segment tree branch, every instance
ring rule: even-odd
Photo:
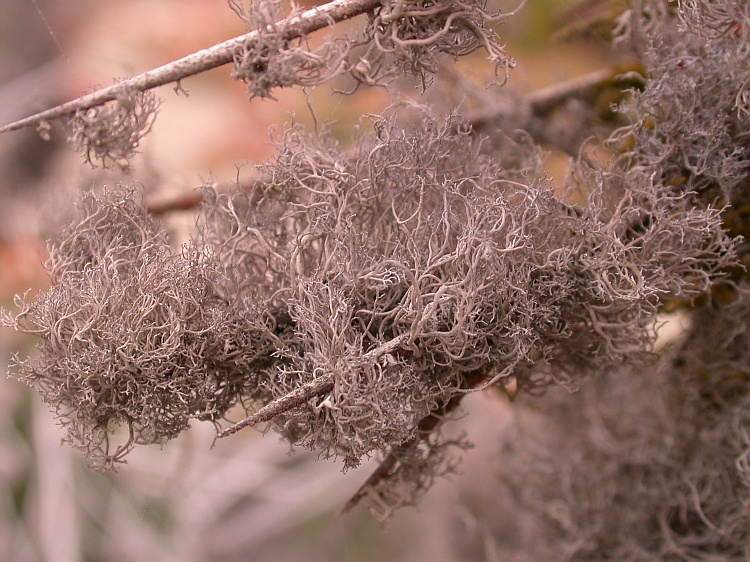
[[[359,504],[362,499],[366,497],[369,491],[375,489],[379,483],[389,479],[397,472],[400,459],[404,453],[429,436],[444,419],[446,415],[455,410],[459,405],[465,394],[460,394],[454,396],[423,418],[418,423],[416,434],[409,440],[393,448],[358,490],[339,511],[340,515],[346,514]]]
[[[474,130],[480,132],[500,127],[509,130],[523,129],[539,144],[556,146],[574,158],[579,157],[582,143],[591,136],[591,119],[599,116],[604,109],[608,110],[613,103],[619,103],[629,89],[642,89],[645,83],[645,70],[636,64],[600,70],[533,92],[521,100],[510,98],[501,99],[492,107],[467,117]],[[582,102],[566,109],[567,103],[573,100]]]
[[[1,127],[0,134],[32,126],[104,104],[117,98],[122,91],[145,91],[189,77],[232,62],[236,53],[258,38],[258,31],[253,31],[196,52],[157,68],[63,104]],[[377,8],[380,4],[379,0],[333,0],[333,1],[290,17],[277,25],[285,39],[293,39],[357,16]]]
[[[218,433],[217,438],[229,436],[246,427],[255,425],[262,422],[267,421],[283,413],[299,406],[314,397],[330,392],[334,386],[335,374],[331,372],[307,383],[268,404],[242,421],[235,424]],[[392,352],[402,344],[407,338],[409,334],[402,334],[361,356],[366,361],[375,361],[384,355]]]

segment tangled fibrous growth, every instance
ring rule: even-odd
[[[82,207],[83,215],[51,248],[52,287],[7,322],[42,339],[40,360],[17,362],[18,376],[39,389],[73,427],[97,431],[84,447],[94,449],[105,439],[110,421],[127,423],[137,434],[129,443],[172,438],[192,418],[218,419],[237,401],[251,413],[245,422],[220,434],[263,421],[292,442],[356,466],[364,456],[379,455],[383,463],[353,499],[368,498],[376,516],[385,520],[396,507],[413,503],[435,477],[454,466],[446,447],[465,444],[441,438],[441,423],[456,412],[465,393],[515,379],[520,388],[538,392],[554,382],[568,385],[611,366],[643,359],[653,337],[653,319],[663,297],[691,297],[706,291],[733,257],[733,245],[722,231],[718,209],[696,208],[688,194],[677,195],[644,173],[581,166],[570,185],[588,194],[588,206],[577,210],[558,197],[540,172],[535,154],[509,171],[459,117],[438,120],[424,107],[395,108],[383,116],[369,118],[357,129],[353,151],[347,153],[327,132],[313,137],[297,125],[285,129],[275,160],[258,168],[252,191],[218,195],[207,187],[198,233],[188,253],[172,255],[158,230],[126,192]]]
[[[634,92],[634,102],[631,108],[634,124],[613,136],[612,143],[633,146],[628,152],[632,165],[660,174],[663,181],[681,189],[703,192],[732,201],[747,191],[750,161],[750,5],[743,0],[691,1],[680,2],[675,18],[666,12],[662,2],[655,0],[644,3],[652,10],[645,10],[642,21],[631,13],[626,14],[626,21],[635,18],[639,25],[627,26],[623,32],[628,38],[648,43],[643,58],[649,77],[647,87],[641,92]],[[640,36],[645,28],[648,35]]]
[[[707,301],[688,312],[690,325],[659,367],[611,372],[565,401],[543,403],[532,436],[515,433],[500,464],[500,479],[547,524],[538,533],[549,541],[537,559],[639,561],[747,561],[750,530],[750,329],[747,273],[738,267],[733,272],[734,282],[719,287]],[[650,77],[643,92],[633,92],[633,125],[616,133],[610,140],[621,151],[617,165],[635,174],[648,172],[673,193],[699,192],[702,202],[719,199],[729,202],[723,221],[734,232],[747,234],[746,209],[750,176],[750,122],[748,118],[750,3],[734,0],[684,1],[675,6],[656,0],[637,4],[644,10],[627,12],[622,19],[622,36],[641,44]],[[747,244],[739,244],[739,253],[747,265]]]
[[[505,53],[491,25],[499,23],[510,14],[487,11],[487,0],[387,0],[382,2],[382,7],[368,16],[368,23],[361,37],[355,43],[365,50],[351,70],[352,77],[365,84],[375,84],[391,80],[402,73],[420,78],[424,88],[430,81],[429,77],[438,70],[439,55],[444,54],[456,58],[470,54],[483,47],[497,71],[501,69],[506,80],[508,69],[515,67],[515,61]]]
[[[499,471],[501,480],[519,493],[521,504],[532,507],[542,518],[544,529],[540,530],[553,560],[598,561],[746,561],[750,528],[750,346],[749,335],[750,307],[745,286],[743,297],[729,305],[710,305],[695,311],[688,334],[660,368],[639,372],[610,373],[574,396],[548,403],[532,436],[523,432],[507,445]]]
[[[67,433],[67,441],[81,449],[97,468],[112,468],[137,444],[162,443],[186,429],[191,418],[217,420],[235,403],[245,380],[240,376],[241,362],[252,355],[257,342],[252,342],[253,323],[228,307],[214,292],[216,273],[210,259],[191,247],[174,255],[163,232],[134,197],[132,190],[118,188],[106,191],[102,197],[88,194],[79,201],[80,219],[65,229],[49,247],[50,258],[46,264],[53,286],[33,300],[16,299],[20,310],[14,318],[3,318],[18,329],[41,338],[39,359],[15,359],[18,378],[36,389],[55,409]],[[126,427],[125,437],[115,440],[120,426]],[[235,359],[240,348],[243,356]]]
[[[490,61],[507,76],[507,70],[515,65],[499,43],[497,35],[489,26],[498,23],[509,14],[488,12],[485,0],[472,0],[465,2],[454,0],[425,1],[421,0],[398,0],[394,2],[384,2],[368,15],[368,23],[360,36],[352,38],[330,38],[315,49],[311,49],[305,37],[294,37],[287,31],[297,14],[293,12],[287,19],[280,19],[281,6],[279,1],[255,0],[247,4],[232,0],[230,5],[255,35],[234,56],[233,77],[247,83],[249,97],[271,98],[273,88],[297,86],[310,89],[346,72],[357,82],[370,85],[386,84],[399,76],[410,75],[418,77],[425,88],[430,81],[430,76],[438,70],[440,55],[446,54],[455,58],[469,54],[483,47],[487,51]]]
[[[98,162],[107,167],[109,163],[114,163],[123,170],[128,170],[130,160],[136,152],[142,138],[150,132],[160,101],[152,91],[131,91],[124,87],[115,101],[105,105],[77,111],[67,120],[71,131],[69,140],[83,156],[86,162],[93,166]]]
[[[641,357],[652,338],[652,320],[663,296],[704,292],[719,269],[731,260],[731,244],[721,230],[718,211],[694,209],[689,198],[652,183],[646,175],[582,170],[575,182],[591,191],[588,210],[575,211],[555,196],[530,159],[526,171],[507,171],[456,117],[442,123],[422,108],[408,125],[394,116],[373,118],[358,131],[353,156],[345,153],[328,135],[312,139],[298,126],[286,130],[275,161],[259,169],[264,187],[249,194],[207,196],[201,240],[225,267],[223,294],[260,296],[292,328],[278,353],[278,368],[247,397],[268,408],[303,388],[312,389],[304,398],[254,420],[267,420],[293,442],[343,459],[349,467],[373,451],[385,455],[382,480],[396,479],[410,470],[409,458],[427,459],[402,448],[432,447],[425,439],[439,424],[422,433],[419,424],[451,413],[463,392],[515,377],[522,388],[538,391],[554,381],[570,384],[609,365]],[[383,517],[410,497],[384,499],[377,478],[362,495],[368,495]]]
[[[319,85],[344,72],[349,48],[347,41],[342,38],[331,38],[315,50],[311,50],[305,37],[290,38],[287,29],[290,20],[296,16],[294,12],[285,21],[280,18],[281,7],[279,1],[255,0],[246,7],[235,0],[230,0],[230,6],[241,18],[247,26],[249,31],[256,31],[257,35],[247,41],[243,49],[235,54],[232,78],[248,83],[247,91],[249,97],[273,98],[272,92],[273,88],[298,86],[307,88]]]
[[[272,88],[294,86],[310,88],[341,74],[347,74],[359,84],[385,85],[404,73],[418,76],[425,88],[438,67],[439,55],[463,56],[483,47],[497,70],[513,67],[515,63],[505,52],[491,26],[516,13],[526,0],[510,13],[487,10],[485,1],[431,0],[333,0],[300,13],[293,4],[291,15],[279,20],[280,0],[229,0],[229,5],[248,26],[248,33],[201,50],[106,88],[0,127],[0,134],[33,125],[46,137],[52,119],[69,119],[74,132],[71,137],[89,162],[98,159],[106,164],[110,159],[124,168],[142,136],[150,129],[157,103],[148,90],[174,82],[180,92],[180,80],[234,62],[233,76],[247,83],[249,97],[272,97]],[[310,48],[306,38],[310,33],[365,14],[369,17],[365,30],[359,36],[335,38],[331,36],[318,47]]]

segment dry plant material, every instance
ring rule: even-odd
[[[235,402],[244,380],[234,359],[236,348],[242,348],[246,359],[253,344],[247,340],[252,330],[213,290],[215,271],[210,259],[191,248],[174,255],[163,232],[134,197],[132,190],[117,188],[99,197],[87,194],[79,203],[81,217],[50,244],[50,258],[46,264],[53,286],[31,302],[18,301],[20,311],[12,322],[19,330],[41,337],[39,359],[16,359],[19,378],[36,389],[55,409],[67,433],[66,440],[84,452],[96,468],[112,468],[136,444],[162,443],[186,429],[191,418],[218,420]]]
[[[456,58],[470,54],[483,47],[497,70],[503,70],[503,82],[507,77],[507,70],[515,66],[514,60],[506,54],[491,26],[499,23],[512,14],[488,11],[486,0],[459,1],[455,0],[390,0],[382,2],[382,7],[371,13],[363,34],[354,44],[365,50],[357,62],[353,64],[351,72],[355,79],[366,84],[384,83],[402,74],[417,76],[425,87],[429,84],[431,75],[438,71],[440,54]]]
[[[643,61],[649,77],[647,87],[640,92],[635,92],[633,104],[626,108],[634,123],[613,136],[613,144],[632,146],[632,166],[659,173],[663,181],[684,190],[707,193],[707,200],[719,196],[730,202],[747,191],[747,179],[750,169],[750,58],[747,51],[750,38],[750,5],[742,0],[720,0],[713,2],[682,2],[674,18],[665,13],[663,3],[653,1],[644,3],[649,8],[640,19],[635,12],[625,13],[625,20],[631,23],[621,31],[620,41],[631,40],[644,45]]]
[[[272,88],[296,85],[309,88],[346,71],[360,83],[375,84],[387,83],[403,71],[421,77],[424,86],[428,81],[427,75],[437,71],[437,54],[464,55],[483,47],[497,67],[509,68],[514,64],[497,41],[495,33],[489,27],[516,13],[525,1],[514,10],[506,13],[489,11],[482,0],[464,3],[453,0],[442,0],[436,4],[410,0],[391,3],[374,0],[335,0],[300,13],[295,8],[285,20],[278,19],[279,0],[252,0],[247,7],[241,0],[230,0],[229,5],[245,22],[250,30],[247,34],[225,41],[116,84],[1,127],[0,134],[31,126],[44,127],[49,121],[63,117],[86,117],[91,109],[170,83],[176,83],[179,91],[182,79],[234,62],[233,76],[248,83],[249,96],[271,97]],[[317,49],[308,49],[306,38],[310,33],[367,13],[371,17],[361,37],[330,39]],[[100,134],[88,133],[82,137],[95,139]],[[128,146],[127,133],[119,144]],[[115,144],[115,139],[110,139],[105,145]],[[89,154],[86,140],[83,150]],[[89,116],[97,117],[99,110]],[[120,157],[115,149],[112,155]]]
[[[430,81],[430,76],[438,71],[440,54],[456,58],[467,55],[481,48],[486,50],[491,61],[507,76],[507,70],[515,65],[499,43],[497,35],[489,26],[499,23],[510,14],[489,12],[484,1],[461,2],[453,0],[429,1],[399,0],[395,2],[384,2],[369,14],[368,22],[362,34],[352,39],[332,37],[311,51],[304,36],[295,38],[288,30],[289,22],[294,21],[295,14],[281,21],[279,2],[256,0],[246,6],[235,0],[229,4],[255,34],[235,55],[232,76],[247,83],[249,97],[272,97],[271,90],[276,87],[302,86],[306,88],[319,85],[346,72],[358,82],[370,85],[385,84],[400,76],[409,75],[418,77],[425,88]]]
[[[541,533],[552,559],[584,561],[696,560],[747,561],[750,530],[750,393],[750,304],[746,271],[739,267],[732,272],[737,282],[715,287],[710,297],[689,311],[690,327],[659,367],[611,372],[564,403],[546,403],[540,428],[509,443],[499,467],[500,479],[548,524]],[[618,165],[634,172],[646,170],[675,193],[700,193],[702,201],[721,200],[731,203],[726,216],[727,227],[745,233],[750,164],[750,123],[747,106],[750,77],[747,53],[750,30],[750,4],[741,0],[685,1],[674,7],[656,0],[639,3],[644,10],[624,13],[619,38],[635,43],[643,54],[649,80],[642,92],[633,93],[632,112],[633,124],[615,133],[609,141],[620,150]],[[738,241],[739,254],[747,265],[748,245]]]
[[[517,438],[507,444],[497,472],[502,483],[519,492],[521,503],[537,512],[546,526],[540,530],[553,559],[582,561],[687,560],[716,560],[740,562],[746,560],[750,527],[750,398],[747,391],[750,380],[750,343],[749,339],[750,305],[745,297],[727,305],[711,305],[694,312],[690,331],[661,368],[639,372],[619,372],[608,374],[580,393],[552,401],[546,398],[541,420],[532,435],[524,431],[514,433]]]
[[[286,19],[282,20],[280,16],[281,7],[279,2],[263,0],[258,0],[245,7],[235,1],[231,1],[230,5],[246,24],[249,31],[256,32],[234,56],[234,67],[232,71],[232,78],[248,83],[248,97],[273,98],[272,90],[277,87],[287,87],[298,86],[307,88],[319,85],[342,73],[346,66],[346,59],[349,48],[345,39],[331,38],[314,51],[310,49],[305,36],[294,37],[289,32],[289,21],[299,14],[295,11]]]
[[[412,504],[437,475],[450,471],[456,462],[447,449],[466,444],[443,438],[439,427],[454,413],[464,393],[514,379],[521,390],[538,391],[554,383],[570,385],[613,364],[640,361],[653,338],[652,323],[662,297],[690,297],[706,291],[723,266],[732,261],[732,245],[722,231],[718,210],[697,208],[688,196],[676,195],[639,172],[580,168],[573,185],[590,192],[588,208],[576,211],[556,196],[539,171],[536,153],[508,171],[460,118],[438,119],[422,106],[396,106],[384,116],[370,116],[356,131],[353,157],[325,132],[311,136],[297,125],[285,129],[275,160],[257,169],[263,179],[249,192],[216,194],[211,188],[204,189],[201,218],[195,240],[179,254],[172,253],[164,235],[129,191],[120,189],[81,201],[81,218],[50,245],[52,288],[31,302],[19,301],[21,312],[5,322],[42,338],[40,359],[17,362],[15,375],[38,389],[69,428],[69,438],[98,463],[111,466],[136,443],[164,442],[186,428],[190,419],[220,419],[234,403],[242,403],[251,415],[245,426],[264,421],[291,442],[343,460],[345,467],[357,466],[363,457],[379,454],[385,464],[357,496],[368,498],[375,514],[385,520],[397,506]],[[130,437],[112,453],[106,446],[117,423],[128,427]]]
[[[734,203],[748,183],[747,4],[723,0],[702,8],[690,1],[673,8],[654,0],[622,14],[614,34],[642,55],[649,78],[642,92],[633,92],[633,122],[608,139],[617,152],[607,165],[581,156],[575,164],[566,187],[579,196],[579,208],[554,192],[541,170],[538,150],[506,134],[499,149],[455,114],[439,120],[425,107],[403,104],[361,122],[347,151],[325,130],[314,136],[295,124],[283,130],[275,159],[259,168],[249,190],[222,194],[205,187],[196,237],[179,253],[129,189],[120,188],[82,198],[79,218],[50,245],[51,288],[33,299],[18,299],[19,313],[5,316],[4,323],[41,338],[39,359],[15,359],[13,374],[36,389],[56,410],[72,441],[98,466],[114,467],[136,443],[162,443],[186,428],[192,419],[221,420],[239,403],[248,417],[219,435],[263,422],[290,442],[354,467],[371,455],[383,461],[346,508],[366,498],[375,516],[384,521],[399,506],[413,504],[437,476],[455,468],[450,448],[467,446],[440,431],[467,393],[492,386],[536,393],[556,384],[573,388],[586,376],[648,366],[657,313],[665,299],[688,302],[709,292],[735,266],[738,243],[725,233],[716,199]],[[747,313],[736,307],[737,322],[714,334],[727,362],[737,355],[737,372],[697,358],[709,373],[688,373],[662,398],[642,390],[614,401],[623,418],[644,419],[650,402],[664,414],[643,432],[598,422],[571,438],[571,459],[593,458],[628,487],[623,530],[647,510],[651,528],[640,545],[597,514],[620,498],[602,478],[589,497],[590,474],[564,473],[575,516],[558,518],[575,537],[567,553],[633,560],[643,553],[687,559],[733,551],[745,527],[747,497],[735,483],[747,484],[746,343]],[[498,18],[478,2],[400,0],[373,6],[352,3],[351,12],[313,10],[279,23],[276,4],[233,5],[254,31],[233,47],[210,54],[214,61],[234,56],[236,77],[247,81],[250,95],[268,97],[275,86],[310,86],[346,69],[363,83],[380,83],[406,71],[427,83],[441,53],[457,57],[484,46],[501,69],[511,64],[483,24]],[[88,157],[121,162],[148,127],[153,103],[124,88],[113,107],[84,114],[77,133]],[[365,38],[313,52],[304,45],[304,32],[370,10]],[[122,134],[110,140],[98,121],[121,124]],[[625,444],[620,452],[605,448],[607,431]],[[662,436],[672,436],[682,450],[661,447]],[[718,470],[735,458],[739,476]],[[585,412],[604,419],[609,413],[596,404]],[[365,46],[355,65],[350,46]]]
[[[123,88],[118,94],[116,100],[107,104],[78,111],[67,121],[72,133],[69,138],[88,164],[95,166],[97,162],[106,167],[110,164],[114,164],[127,171],[131,159],[136,152],[141,140],[151,129],[160,101],[152,91],[133,91]]]

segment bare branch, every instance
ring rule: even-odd
[[[612,107],[624,99],[628,90],[642,89],[645,84],[644,70],[639,63],[598,70],[533,92],[524,97],[514,96],[492,100],[488,107],[469,116],[468,120],[475,131],[487,134],[499,127],[506,131],[523,130],[539,144],[557,147],[575,159],[580,156],[582,144],[591,137],[593,123],[607,122],[615,117]]]
[[[574,98],[592,100],[605,88],[614,84],[624,88],[630,88],[636,86],[642,86],[645,82],[642,69],[633,69],[623,73],[621,67],[611,69],[601,69],[536,91],[528,95],[525,101],[529,104],[531,116],[541,117],[564,105],[567,101]],[[490,109],[467,118],[474,129],[478,130],[492,126],[496,126],[497,122],[507,117],[508,108],[504,107]]]
[[[189,77],[232,62],[235,54],[246,48],[249,43],[256,41],[259,35],[256,30],[196,52],[182,58],[79,98],[12,123],[0,128],[0,134],[36,125],[42,122],[66,116],[115,100],[123,90],[134,91],[145,91]],[[291,39],[298,38],[341,21],[349,19],[375,9],[381,3],[377,0],[334,0],[326,4],[309,10],[280,22],[278,27],[283,30],[283,39]]]

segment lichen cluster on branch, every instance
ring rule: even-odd
[[[746,389],[750,375],[749,307],[746,299],[697,310],[685,338],[660,368],[642,372],[625,370],[608,373],[575,395],[543,400],[546,415],[532,434],[524,432],[507,441],[498,470],[499,482],[524,494],[522,505],[539,515],[547,545],[553,560],[562,549],[569,560],[723,560],[740,562],[746,558],[750,516],[750,400]]]
[[[314,87],[346,74],[359,83],[370,85],[386,84],[396,78],[405,75],[417,76],[425,87],[438,70],[441,54],[459,58],[484,47],[492,64],[506,72],[516,64],[505,52],[491,26],[500,22],[507,14],[488,11],[484,0],[459,1],[455,0],[406,0],[384,1],[368,14],[368,21],[361,33],[352,37],[333,37],[312,49],[305,36],[297,36],[289,31],[297,12],[282,21],[280,17],[280,3],[266,0],[255,0],[246,4],[234,0],[230,4],[253,34],[234,56],[232,76],[247,83],[249,97],[271,97],[274,88],[296,86],[307,88]]]
[[[605,164],[585,154],[573,162],[565,190],[555,192],[541,169],[539,149],[513,132],[482,137],[455,113],[441,120],[424,106],[400,104],[361,121],[347,150],[326,130],[312,135],[296,124],[283,129],[275,159],[257,168],[248,189],[223,192],[204,187],[198,227],[189,243],[178,252],[129,187],[119,187],[81,197],[78,217],[50,243],[50,288],[33,298],[18,298],[18,313],[4,315],[3,323],[40,338],[38,359],[15,359],[13,374],[33,387],[55,408],[69,439],[99,467],[115,467],[136,444],[161,443],[178,435],[195,419],[222,423],[236,405],[249,416],[220,435],[263,422],[291,442],[352,467],[373,454],[383,461],[346,508],[366,497],[377,517],[386,520],[395,508],[415,502],[437,476],[455,468],[451,449],[467,444],[440,431],[469,391],[512,384],[536,394],[555,384],[574,387],[588,375],[649,369],[657,314],[665,302],[687,306],[696,298],[716,302],[694,312],[694,325],[670,367],[653,376],[671,389],[638,402],[646,383],[618,386],[587,410],[602,419],[611,410],[637,419],[652,405],[661,416],[652,425],[624,429],[580,419],[583,430],[566,442],[565,455],[605,467],[617,480],[588,494],[590,475],[567,466],[569,519],[577,523],[562,535],[577,556],[634,558],[639,554],[738,552],[737,539],[747,527],[747,440],[747,290],[737,258],[750,263],[748,247],[728,234],[750,232],[742,217],[750,170],[747,42],[750,26],[747,3],[735,0],[670,4],[648,0],[619,17],[615,40],[630,43],[647,71],[648,83],[618,110],[632,121],[606,140],[612,156]],[[461,56],[483,46],[500,69],[513,65],[486,25],[500,19],[481,2],[390,0],[374,5],[337,2],[281,20],[276,2],[231,3],[251,32],[204,55],[211,65],[234,61],[234,77],[247,82],[250,96],[271,97],[275,87],[311,87],[346,72],[360,84],[381,84],[404,74],[416,75],[426,87],[441,55]],[[159,81],[181,79],[168,69],[143,86],[138,78],[122,82],[110,107],[88,101],[74,110],[73,131],[87,158],[123,163],[151,125],[156,101],[143,93]],[[311,49],[306,34],[361,13],[369,13],[365,31],[353,39],[338,38]],[[542,469],[534,501],[543,506],[560,479]],[[600,514],[624,485],[631,493],[621,505],[624,523]],[[720,309],[717,282],[729,276],[730,305]],[[602,431],[611,431],[617,446],[604,452],[593,442]],[[652,527],[642,533],[631,525],[645,509]],[[719,489],[705,478],[724,467]],[[707,339],[697,333],[703,325],[716,327]],[[697,439],[690,432],[700,425],[708,434]]]
[[[250,410],[275,404],[303,387],[318,390],[270,415],[270,425],[294,443],[343,459],[345,466],[356,466],[365,455],[381,454],[390,467],[383,480],[410,484],[387,487],[379,480],[365,490],[382,517],[425,489],[432,478],[452,465],[438,429],[465,392],[515,378],[523,389],[541,389],[553,382],[568,383],[612,365],[641,358],[651,342],[653,317],[663,296],[690,297],[705,291],[733,253],[716,210],[695,208],[689,196],[673,194],[641,173],[581,169],[575,185],[589,192],[588,208],[576,210],[556,196],[540,173],[536,156],[509,171],[457,116],[442,122],[425,109],[397,108],[385,117],[372,117],[356,131],[354,154],[348,154],[327,134],[309,135],[298,125],[285,130],[275,160],[259,168],[254,191],[218,195],[206,187],[199,232],[181,254],[170,254],[164,235],[127,191],[116,190],[100,198],[90,195],[82,201],[82,215],[50,249],[49,269],[54,285],[6,322],[42,338],[41,359],[17,362],[17,376],[39,389],[69,427],[69,438],[100,463],[110,466],[133,444],[173,438],[192,418],[217,420],[238,401]],[[126,424],[135,436],[114,453],[103,447],[114,424]]]
[[[746,268],[732,268],[733,283],[721,285],[684,313],[689,327],[660,365],[643,369],[613,369],[576,396],[550,402],[532,441],[523,434],[507,445],[498,480],[523,493],[521,504],[539,517],[541,535],[547,537],[551,559],[585,560],[747,560],[750,531],[750,419],[748,415],[750,380],[748,284]],[[702,201],[727,201],[723,225],[734,234],[749,235],[748,210],[750,178],[750,115],[748,111],[750,4],[742,0],[684,1],[675,6],[657,0],[640,3],[644,11],[630,10],[623,15],[620,39],[640,46],[649,79],[643,92],[634,92],[632,104],[625,107],[634,122],[609,138],[623,168],[648,174],[677,193],[697,193]],[[750,265],[750,246],[739,237],[735,245],[742,264]]]

